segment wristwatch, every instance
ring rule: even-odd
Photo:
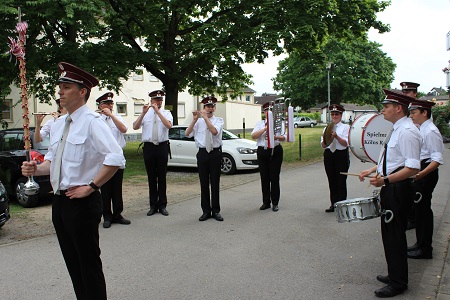
[[[384,177],[384,184],[386,185],[390,184],[388,183],[390,182],[388,177],[386,177],[388,176]]]
[[[101,188],[95,184],[93,180],[92,180],[87,184],[96,191],[97,191]]]

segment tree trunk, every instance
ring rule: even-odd
[[[178,82],[174,81],[164,82],[165,92],[166,92],[165,99],[165,108],[171,111],[173,118],[173,125],[178,125],[178,95],[179,87]]]

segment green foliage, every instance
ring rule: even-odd
[[[243,72],[240,64],[255,61],[262,63],[270,51],[279,54],[285,50],[306,53],[314,52],[330,34],[338,37],[363,36],[371,26],[382,32],[389,28],[376,19],[377,12],[383,11],[389,2],[374,0],[344,1],[340,0],[288,0],[284,1],[262,0],[195,0],[155,1],[133,0],[122,1],[112,0],[3,0],[0,4],[0,40],[13,35],[17,18],[16,7],[21,6],[24,20],[29,24],[27,47],[27,73],[30,90],[41,101],[50,101],[55,95],[56,66],[59,61],[66,61],[77,65],[96,75],[101,81],[101,86],[120,92],[122,78],[128,77],[130,71],[141,65],[161,81],[166,91],[166,104],[173,107],[173,117],[177,121],[178,92],[187,88],[192,95],[217,94],[226,96],[226,91],[232,89],[237,95],[244,86],[251,83],[251,77]],[[17,81],[18,69],[8,62],[6,56],[0,66],[0,71],[6,80],[0,81],[1,95],[6,93],[10,82]],[[1,53],[7,52],[7,46],[3,44],[0,48]]]
[[[432,109],[432,113],[433,121],[440,131],[442,136],[449,137],[450,137],[450,129],[448,123],[449,125],[450,117],[450,103],[449,105],[448,101],[446,105],[438,106],[434,106]]]
[[[393,73],[396,65],[380,49],[380,44],[368,41],[366,37],[347,40],[330,37],[324,45],[309,55],[301,55],[297,52],[291,53],[289,57],[280,62],[278,68],[279,72],[275,79],[274,86],[276,90],[282,90],[282,94],[293,99],[293,105],[297,105],[305,109],[312,107],[318,102],[328,102],[328,93],[327,64],[331,61],[330,78],[330,94],[332,103],[338,103],[342,102],[364,104],[378,104],[383,95],[382,88],[388,88],[393,80]]]

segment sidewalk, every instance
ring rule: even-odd
[[[145,210],[127,216],[133,223],[128,226],[114,225],[109,229],[100,228],[102,257],[109,299],[227,299],[301,299],[356,299],[376,299],[372,291],[384,286],[374,278],[379,274],[386,274],[386,265],[381,238],[379,218],[359,222],[337,223],[335,214],[323,212],[329,206],[328,185],[322,162],[300,168],[282,170],[280,212],[260,211],[261,200],[259,180],[235,186],[221,191],[221,213],[225,220],[221,223],[211,219],[204,222],[197,221],[201,214],[200,199],[185,199],[167,207],[170,213],[167,218],[159,214],[147,218]],[[2,299],[47,299],[75,299],[70,280],[55,235],[1,246],[2,272],[0,294]],[[450,228],[450,210],[448,202],[450,191],[450,168],[444,166],[440,171],[440,180],[435,190],[433,204],[435,215],[434,258],[430,260],[409,260],[409,290],[394,299],[450,299],[448,258],[447,253]],[[348,176],[348,198],[370,197],[373,189],[356,178]],[[350,173],[356,173],[371,166],[359,162],[352,155]],[[407,232],[409,245],[415,242],[414,229]],[[450,162],[450,151],[446,150],[444,159]]]

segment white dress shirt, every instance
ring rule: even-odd
[[[199,118],[195,124],[193,130],[189,136],[190,137],[194,136],[195,142],[197,148],[206,148],[206,143],[205,145],[206,137],[206,133],[208,132],[206,123],[203,118]],[[222,131],[224,122],[222,118],[214,116],[209,119],[219,134],[215,135],[211,134],[212,138],[212,148],[217,148],[222,146]]]
[[[42,126],[40,130],[40,134],[43,141],[50,133],[50,131],[52,126],[55,122],[55,118],[51,117],[51,119],[50,119]]]
[[[350,126],[341,122],[335,124],[335,130],[334,130],[338,136],[347,141],[348,141],[348,138]],[[331,150],[330,146],[331,147],[335,147],[335,150],[344,150],[349,146],[344,146],[339,143],[336,138],[334,138],[332,143],[325,148]],[[323,135],[322,133],[321,140],[321,145],[323,142]],[[324,132],[325,130],[327,128],[324,128]],[[335,143],[334,144],[334,145],[331,144]]]
[[[158,141],[159,143],[163,142],[168,141],[169,137],[168,136],[169,129],[163,124],[161,120],[154,111],[153,109],[149,109],[149,111],[145,115],[142,120],[140,127],[142,127],[142,142],[152,142],[152,133],[154,121],[154,118],[157,117],[158,135]],[[160,109],[161,114],[173,125],[173,117],[170,111],[166,110]]]
[[[388,175],[400,167],[406,167],[420,170],[420,159],[421,137],[419,131],[410,118],[405,116],[397,121],[393,126],[393,131],[387,145],[386,158],[387,166],[386,170]],[[382,159],[380,164],[378,164],[377,170],[379,174],[383,174],[383,163],[384,159]]]
[[[426,163],[427,162],[435,161],[441,165],[444,163],[443,158],[443,154],[444,148],[443,140],[440,131],[430,119],[421,124],[419,129],[422,139],[422,144],[420,156],[420,160],[427,159]]]
[[[257,146],[266,147],[267,147],[267,140],[266,138],[267,132],[264,132],[256,141]],[[252,134],[257,131],[261,130],[266,127],[266,122],[265,120],[261,120],[257,122],[252,132]],[[286,139],[286,134],[284,133],[278,132],[273,133],[277,136],[278,136],[284,135]],[[274,145],[277,146],[281,143],[280,142],[279,140],[274,140]],[[286,128],[285,127],[283,122],[282,128]]]
[[[71,114],[72,120],[62,158],[60,190],[64,190],[75,186],[86,185],[96,176],[103,165],[125,167],[125,159],[121,148],[114,138],[108,126],[100,117],[100,115],[92,111],[85,105],[84,105]],[[55,120],[55,125],[51,127],[49,152],[45,155],[45,160],[51,161],[56,153],[58,147],[63,133],[65,121],[68,115],[67,114]],[[51,164],[50,169],[50,176],[52,181],[52,176],[55,172],[52,167],[56,164]]]
[[[102,115],[102,119],[105,120],[105,121],[110,128],[113,135],[115,139],[118,143],[121,148],[123,149],[126,145],[126,143],[124,135],[116,126],[113,120],[109,117],[105,115]],[[114,115],[120,122],[124,124],[124,126],[128,129],[123,118],[119,115]]]

